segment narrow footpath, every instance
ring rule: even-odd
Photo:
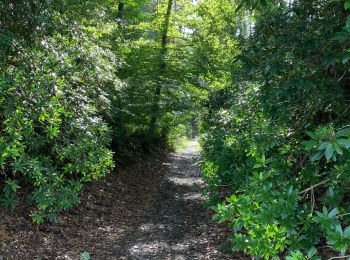
[[[220,253],[217,249],[219,245],[224,239],[224,231],[211,221],[211,212],[203,206],[204,197],[202,191],[205,185],[201,178],[200,170],[195,161],[197,154],[196,143],[194,142],[182,150],[168,155],[164,154],[138,163],[133,166],[112,174],[102,180],[87,187],[82,194],[81,204],[73,210],[64,214],[58,223],[37,226],[31,223],[29,219],[23,217],[28,209],[24,208],[15,214],[5,213],[1,215],[0,225],[6,233],[6,237],[0,238],[0,259],[79,259],[82,254],[88,254],[93,259],[172,259],[176,260],[189,259],[250,259],[239,255],[232,255]]]

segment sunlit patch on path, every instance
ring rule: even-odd
[[[226,259],[248,259],[240,256],[220,253],[217,248],[227,234],[211,220],[212,215],[203,205],[204,197],[202,193],[205,184],[202,179],[200,170],[196,162],[198,154],[198,146],[194,141],[186,148],[177,152],[167,155],[161,152],[157,157],[142,161],[130,167],[109,175],[105,178],[88,186],[81,196],[81,204],[73,210],[64,214],[58,223],[48,223],[38,228],[29,221],[19,218],[12,218],[7,222],[14,238],[5,245],[3,252],[11,259],[35,259],[39,257],[43,259],[79,259],[82,252],[88,252],[92,259],[111,260],[109,259],[161,260]]]
[[[133,235],[133,239],[122,248],[124,254],[123,259],[233,259],[237,259],[219,252],[213,243],[217,237],[214,224],[210,221],[211,217],[209,213],[203,206],[204,197],[202,193],[205,184],[202,179],[200,171],[195,162],[198,153],[197,144],[193,142],[186,148],[171,155],[169,161],[163,163],[168,169],[164,177],[164,182],[161,187],[158,196],[158,200],[156,205],[157,209],[152,216],[139,226],[138,230]]]

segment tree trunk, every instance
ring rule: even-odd
[[[148,137],[150,141],[153,139],[155,134],[157,121],[159,116],[160,108],[159,102],[160,102],[161,91],[162,87],[161,76],[164,72],[166,65],[165,57],[167,53],[167,42],[169,25],[171,13],[172,8],[174,0],[168,0],[167,10],[166,12],[162,30],[162,38],[160,54],[160,58],[159,75],[157,79],[157,83],[153,98],[152,105],[151,113],[151,118],[149,126]]]
[[[124,2],[123,4],[122,2],[118,4],[117,19],[117,21],[118,25],[122,25],[123,14],[124,8]]]

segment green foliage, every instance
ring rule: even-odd
[[[179,7],[174,9],[171,14],[166,43],[164,47],[162,41],[163,27],[168,1],[159,1],[159,3],[150,2],[144,6],[142,10],[136,10],[138,19],[125,17],[126,24],[124,28],[125,41],[119,46],[119,50],[125,61],[117,72],[118,77],[126,82],[125,88],[120,99],[120,118],[122,118],[124,131],[130,136],[135,135],[147,136],[152,118],[157,120],[155,135],[157,139],[173,140],[176,131],[180,124],[186,124],[191,117],[189,110],[193,109],[194,96],[198,94],[193,86],[197,83],[191,71],[195,69],[191,63],[191,47],[186,47],[191,41],[182,33],[181,29],[187,19],[184,15],[192,10],[185,1],[179,1],[175,4]],[[144,15],[140,16],[143,11]]]
[[[4,1],[0,3],[0,129],[1,206],[14,210],[23,191],[29,192],[27,200],[32,207],[32,220],[37,223],[57,220],[59,211],[70,209],[79,203],[78,195],[84,183],[99,179],[111,170],[114,164],[112,148],[120,164],[131,158],[138,151],[152,151],[153,146],[165,141],[172,147],[182,136],[196,136],[196,121],[201,121],[202,166],[204,178],[207,182],[208,205],[215,210],[215,221],[227,223],[232,231],[227,244],[232,250],[241,250],[253,256],[265,258],[320,259],[323,243],[342,255],[349,253],[350,237],[349,219],[350,135],[349,121],[350,99],[349,74],[350,51],[348,44],[350,37],[349,1],[300,1],[258,0],[222,1],[204,0],[191,4],[184,1],[129,1],[121,4],[111,0],[93,1],[52,1],[36,0],[32,1]]]
[[[263,8],[261,1],[238,1],[238,9],[248,6],[256,9],[252,14],[227,9],[224,14],[218,12],[218,16],[242,15],[241,23],[232,20],[225,25],[226,31],[218,34],[223,45],[227,44],[224,40],[227,31],[233,32],[233,49],[220,50],[227,55],[234,53],[230,67],[231,78],[218,90],[211,93],[202,113],[202,162],[204,177],[208,184],[207,192],[209,196],[207,204],[215,210],[215,221],[227,223],[231,231],[229,242],[232,250],[242,250],[252,256],[268,259],[289,256],[285,259],[321,259],[323,243],[342,255],[349,252],[348,226],[349,222],[348,214],[349,210],[348,192],[350,163],[349,152],[350,145],[348,87],[346,80],[348,76],[348,49],[344,44],[348,39],[348,20],[342,1],[294,1],[290,6],[267,3],[271,8]],[[253,25],[247,26],[248,17]]]
[[[308,132],[309,137],[310,135],[311,140],[307,141],[303,141],[306,150],[316,150],[317,152],[311,155],[310,159],[312,162],[317,161],[324,157],[328,160],[333,159],[331,160],[336,161],[338,156],[342,157],[344,154],[343,149],[350,149],[350,129],[348,128],[343,129],[337,132],[336,133],[332,127],[318,127],[315,132]]]
[[[1,206],[7,208],[12,209],[10,210],[15,210],[17,203],[16,194],[17,190],[21,187],[17,184],[19,183],[15,180],[7,180],[4,185],[2,197],[0,200]]]
[[[84,0],[62,1],[30,0],[19,1],[8,0],[0,2],[0,184],[2,192],[0,196],[0,205],[13,210],[25,195],[32,210],[31,215],[34,222],[41,223],[47,220],[56,221],[60,211],[69,209],[79,203],[79,193],[86,182],[97,180],[112,170],[115,160],[120,164],[125,164],[133,158],[135,153],[152,151],[154,146],[167,142],[170,146],[189,133],[192,126],[189,122],[194,115],[187,110],[193,109],[193,96],[202,94],[193,87],[197,82],[193,73],[189,72],[193,67],[190,62],[192,48],[183,46],[191,40],[182,33],[182,27],[188,19],[183,20],[192,10],[185,2],[177,2],[178,7],[169,18],[169,41],[165,42],[167,51],[161,46],[162,42],[167,1],[157,2],[138,0],[121,3],[110,0]],[[154,141],[149,139],[149,129],[153,118],[157,119]],[[158,104],[160,111],[154,111],[154,104]],[[156,95],[156,90],[160,85],[162,92]]]
[[[89,252],[84,251],[84,252],[80,254],[80,260],[90,260],[91,258]]]
[[[324,207],[322,212],[316,211],[316,215],[313,220],[318,224],[320,224],[325,236],[329,245],[336,250],[341,252],[341,255],[345,255],[348,250],[350,246],[350,226],[346,227],[343,231],[343,229],[337,215],[339,212],[338,208],[335,208],[330,211]]]
[[[84,182],[100,179],[113,168],[112,152],[108,148],[110,141],[110,132],[101,114],[109,111],[109,104],[112,97],[108,89],[117,89],[120,84],[112,69],[117,65],[115,56],[107,48],[102,48],[101,44],[84,24],[73,26],[70,31],[64,33],[53,28],[60,23],[69,21],[65,8],[59,14],[56,5],[50,5],[44,2],[42,8],[52,11],[46,25],[52,29],[49,34],[45,30],[33,31],[31,36],[26,29],[21,31],[12,19],[2,21],[6,30],[1,32],[1,39],[11,38],[11,46],[1,46],[0,53],[3,58],[0,64],[0,157],[1,179],[3,186],[2,205],[14,210],[18,202],[16,196],[20,187],[28,187],[30,191],[28,202],[33,206],[32,218],[35,223],[42,223],[45,219],[56,221],[60,211],[69,209],[78,204],[78,195]],[[98,21],[91,21],[95,29],[98,27]],[[15,16],[22,13],[10,13]],[[21,21],[17,20],[19,26]]]
[[[285,6],[286,4],[284,0],[240,0],[239,2],[238,0],[238,5],[236,11],[238,11],[244,7],[248,9],[255,9],[261,7],[265,8],[270,4],[276,5],[276,4],[280,5]]]

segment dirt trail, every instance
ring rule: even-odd
[[[204,186],[199,169],[194,163],[193,158],[196,154],[196,144],[193,143],[182,151],[172,154],[169,161],[165,163],[168,169],[164,177],[164,181],[158,195],[157,209],[151,217],[139,225],[138,230],[129,237],[121,249],[121,256],[127,259],[225,259],[229,257],[219,253],[211,243],[216,237],[215,233],[210,222],[211,217],[206,209],[204,209],[202,204],[203,200],[202,191]]]
[[[15,214],[3,214],[3,220],[2,224],[13,239],[0,242],[0,259],[79,259],[81,252],[89,252],[91,259],[227,259],[249,259],[238,256],[234,256],[220,253],[217,249],[218,245],[223,239],[224,231],[211,221],[211,214],[202,204],[204,198],[201,192],[205,184],[202,180],[199,168],[195,165],[194,158],[197,154],[196,144],[192,143],[182,151],[147,160],[123,170],[87,187],[82,194],[81,204],[71,212],[65,213],[59,223],[42,225],[38,227],[32,224],[29,219],[20,216],[27,213],[25,208]]]

